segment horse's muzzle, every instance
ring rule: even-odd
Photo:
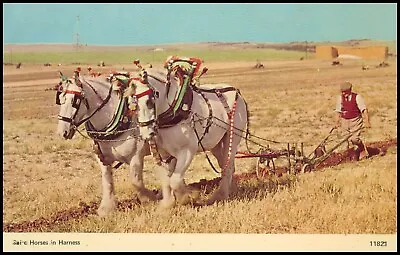
[[[65,131],[63,134],[63,137],[68,140],[68,139],[72,139],[72,138],[74,135],[76,130],[75,128],[71,128],[69,131]]]

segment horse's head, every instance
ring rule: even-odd
[[[128,86],[128,84],[130,76],[130,72],[123,72],[111,71],[111,72],[107,78],[105,79],[111,83],[114,90],[125,90]]]
[[[57,133],[61,136],[66,139],[71,139],[75,133],[76,129],[76,124],[86,113],[87,109],[81,109],[81,103],[83,99],[82,87],[78,77],[75,76],[73,80],[63,75],[60,71],[60,81],[56,95],[56,104],[60,105],[60,110],[58,116],[59,121],[58,124]]]
[[[148,82],[147,79],[147,74],[144,70],[136,77],[129,79],[129,83],[124,95],[128,97],[128,101],[130,110],[134,112],[137,116],[139,125],[140,134],[143,140],[149,139],[156,134],[156,120],[155,97],[154,98],[155,92]]]

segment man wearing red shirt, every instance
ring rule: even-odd
[[[369,118],[368,110],[362,96],[356,93],[352,92],[352,84],[347,81],[340,85],[341,94],[337,98],[335,111],[336,113],[336,120],[335,127],[339,128],[340,127],[342,128],[343,136],[351,132],[353,135],[349,139],[352,144],[356,146],[356,161],[368,155],[368,153],[361,139],[361,131],[363,127],[370,128],[371,126]]]

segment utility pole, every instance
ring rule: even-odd
[[[80,16],[78,15],[75,17],[77,18],[76,27],[76,35],[75,33],[76,41],[76,49],[78,52],[79,46],[79,24]]]

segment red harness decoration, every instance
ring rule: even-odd
[[[137,99],[146,95],[153,95],[153,91],[150,89],[147,90],[141,93],[135,95]]]
[[[146,95],[153,95],[153,91],[149,88],[149,89],[145,91],[135,95],[135,96],[137,99]],[[143,84],[147,84],[147,82],[139,77],[133,77],[135,78],[130,78],[128,81],[128,85],[132,80],[141,82]]]
[[[66,94],[70,94],[81,95],[82,93],[77,91],[67,90],[65,92]]]
[[[232,110],[232,111],[228,113],[230,123],[229,140],[228,151],[228,155],[225,163],[223,169],[222,167],[222,171],[226,171],[225,170],[228,166],[232,152],[232,148],[234,129],[234,116],[236,109],[237,104],[237,100],[236,99],[233,105]]]
[[[102,74],[99,72],[93,72],[89,74],[93,77],[101,76],[100,75]]]

